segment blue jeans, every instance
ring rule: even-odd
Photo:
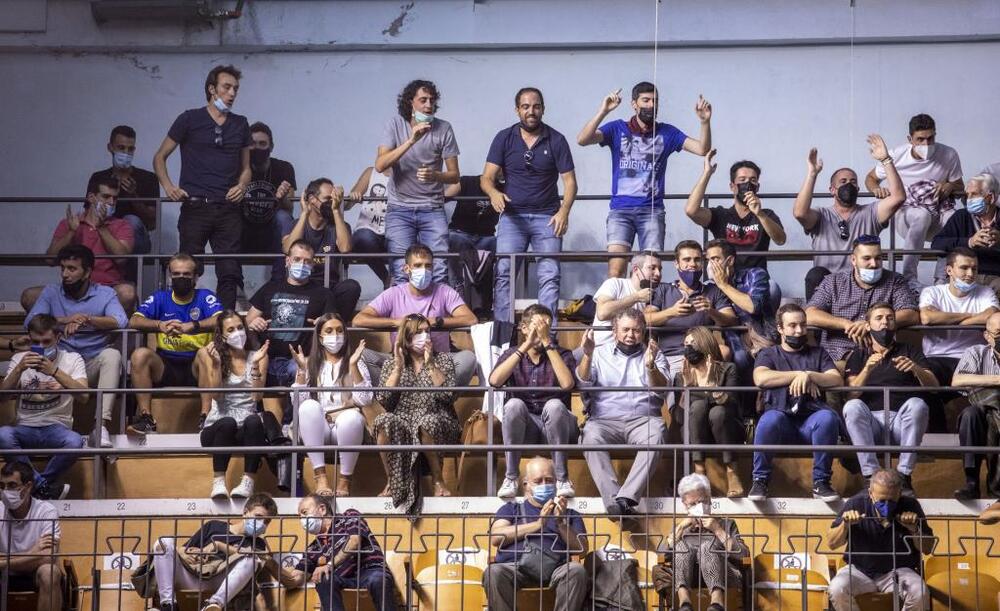
[[[548,225],[553,215],[532,213],[515,215],[505,212],[500,218],[497,230],[497,248],[498,256],[494,303],[495,321],[513,322],[511,308],[512,299],[510,277],[510,259],[503,255],[511,253],[526,253],[529,245],[534,253],[556,253],[561,251],[562,238],[555,236],[553,226]],[[551,310],[555,316],[558,304],[561,275],[559,260],[548,258],[537,259],[538,291],[538,302]]]
[[[357,589],[364,589],[369,592],[374,608],[378,611],[397,611],[394,582],[391,575],[384,568],[369,568],[361,570],[359,574],[353,577],[344,578],[336,574],[323,578],[317,585],[316,589],[320,599],[320,606],[322,611],[345,611],[342,595],[342,590],[346,588]]]
[[[840,417],[829,407],[824,406],[804,416],[800,414],[795,415],[776,409],[765,411],[761,416],[758,422],[754,439],[754,445],[837,445],[840,428]],[[829,481],[832,476],[832,455],[825,452],[814,452],[813,457],[813,482]],[[768,481],[772,472],[772,455],[764,452],[755,452],[753,458],[753,479]]]
[[[0,450],[71,448],[83,448],[85,438],[62,424],[53,424],[48,426],[36,427],[17,425],[0,427]],[[42,473],[35,476],[35,487],[53,483],[76,462],[76,457],[69,455],[55,455],[50,459]],[[31,464],[29,458],[24,455],[15,455],[12,459]]]
[[[131,254],[147,254],[151,252],[151,241],[149,233],[143,222],[138,216],[129,214],[121,218],[127,222],[132,229],[133,237],[133,248]],[[132,282],[136,282],[138,277],[138,261],[135,259],[129,259],[124,267],[126,279]]]
[[[355,229],[352,235],[352,252],[363,253],[386,253],[386,237],[366,228]],[[389,275],[387,266],[385,260],[371,259],[367,259],[366,263],[382,282],[383,286],[387,286],[389,282]]]
[[[461,230],[451,229],[448,236],[449,252],[456,253],[468,248],[485,251],[496,252],[496,236],[482,236],[468,233]],[[449,282],[461,296],[464,290],[464,275],[462,271],[462,261],[458,258],[449,259]]]
[[[394,284],[401,284],[407,282],[407,278],[403,271],[403,256],[408,248],[418,242],[430,248],[434,254],[446,253],[448,249],[447,237],[448,233],[447,218],[442,206],[408,206],[388,205],[385,222],[388,251],[400,258],[393,259],[392,265]],[[434,282],[447,283],[447,267],[444,259],[436,258],[434,262],[433,276]]]
[[[625,209],[610,209],[607,219],[607,242],[609,246],[616,245],[632,248],[634,238],[638,235],[638,249],[660,251],[664,248],[665,227],[664,209],[661,207],[651,208],[647,206]]]

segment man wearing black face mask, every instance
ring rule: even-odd
[[[896,325],[894,309],[887,303],[876,303],[870,307],[866,315],[871,341],[869,346],[859,348],[848,353],[845,371],[849,386],[886,386],[937,387],[938,383],[920,349],[895,340]],[[852,393],[852,398],[844,405],[843,414],[852,443],[858,446],[868,446],[881,444],[919,447],[928,426],[929,408],[925,398],[915,393],[891,393],[886,405],[882,391],[868,391],[860,393]],[[911,475],[918,459],[915,453],[901,454],[897,468],[902,477],[903,494],[913,496]],[[858,456],[863,476],[868,480],[879,468],[877,454],[859,452]],[[885,413],[886,409],[891,410],[887,419]]]
[[[250,165],[252,176],[243,204],[244,221],[242,235],[242,253],[281,253],[282,222],[291,222],[292,205],[291,198],[297,187],[294,168],[291,163],[271,156],[274,146],[271,129],[261,121],[250,125],[252,144],[250,151]],[[280,279],[284,274],[284,257],[277,257],[272,267],[272,279]]]
[[[762,349],[756,357],[753,376],[755,384],[764,390],[764,410],[758,422],[754,439],[754,445],[770,445],[782,443],[801,445],[833,445],[837,443],[841,423],[838,415],[822,401],[822,389],[842,385],[842,378],[833,361],[824,349],[807,345],[806,313],[796,304],[785,304],[776,313],[777,328],[782,340],[780,345]],[[824,451],[813,454],[813,497],[830,503],[840,498],[830,484],[832,473],[832,456]],[[767,452],[755,452],[753,459],[753,484],[747,498],[756,503],[767,499],[773,457]]]
[[[838,169],[831,176],[829,191],[834,197],[834,205],[817,209],[812,209],[812,199],[817,177],[824,167],[815,147],[809,151],[807,163],[807,175],[794,203],[793,215],[812,238],[812,250],[817,251],[844,251],[845,254],[827,254],[814,257],[813,268],[807,273],[805,285],[806,298],[809,299],[824,277],[830,273],[850,270],[851,264],[847,255],[853,242],[861,235],[877,235],[888,226],[889,220],[904,203],[905,197],[901,180],[888,153],[885,143],[878,134],[870,134],[867,139],[871,156],[885,167],[889,194],[878,202],[861,205],[857,203],[859,191],[857,174],[849,168]]]
[[[970,397],[970,405],[963,410],[958,421],[959,445],[965,447],[987,446],[991,417],[1000,408],[987,391],[1000,386],[1000,313],[995,313],[987,319],[984,335],[987,344],[968,347],[955,370],[952,381],[953,386],[970,388]],[[971,500],[980,498],[980,466],[984,456],[966,452],[964,459],[966,483],[962,488],[955,491],[955,497],[960,500]],[[993,463],[988,465],[987,485],[991,495],[1000,494],[1000,482],[998,482],[997,467]]]

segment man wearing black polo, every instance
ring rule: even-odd
[[[206,106],[188,110],[177,117],[154,157],[154,169],[163,189],[172,200],[183,201],[178,222],[179,250],[191,254],[204,254],[206,242],[211,244],[213,253],[218,255],[239,253],[243,223],[240,203],[251,180],[250,158],[251,138],[247,117],[230,112],[238,92],[241,73],[235,67],[219,65],[210,71],[205,83]],[[221,259],[216,261],[217,295],[224,308],[235,308],[237,290],[242,284],[242,269],[238,259]],[[179,145],[181,150],[181,169],[179,186],[174,184],[168,173],[166,160]]]

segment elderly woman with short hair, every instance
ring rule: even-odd
[[[687,511],[687,517],[677,523],[666,541],[668,556],[672,558],[673,572],[673,583],[677,593],[679,611],[692,611],[691,590],[703,583],[710,590],[711,602],[707,611],[724,611],[725,595],[728,589],[740,590],[743,584],[738,562],[749,554],[749,550],[740,537],[736,523],[731,519],[713,517],[710,482],[705,475],[694,473],[684,477],[678,484],[677,494]]]

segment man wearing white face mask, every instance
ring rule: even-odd
[[[435,352],[445,353],[452,352],[449,329],[474,325],[478,319],[455,290],[445,283],[432,280],[434,260],[431,250],[422,244],[414,244],[406,251],[404,270],[409,282],[391,287],[377,296],[354,317],[352,326],[383,330],[396,329],[402,319],[411,314],[421,314],[431,322],[432,330],[430,336]],[[468,384],[476,368],[476,357],[471,351],[463,350],[452,354],[456,367],[456,385],[463,386]],[[378,379],[382,365],[390,355],[367,350],[363,358],[371,370],[371,379]],[[390,334],[390,343],[395,342],[395,331]]]
[[[997,212],[997,203],[1000,196],[1000,184],[996,178],[989,174],[979,174],[970,179],[966,188],[966,209],[956,211],[930,244],[932,249],[950,251],[959,246],[971,248],[978,258],[977,282],[989,286],[1000,294],[1000,224]]]
[[[333,499],[316,494],[304,496],[297,507],[303,531],[315,537],[309,544],[303,557],[293,569],[283,569],[283,582],[290,582],[289,587],[304,587],[308,583],[315,583],[322,611],[341,611],[345,609],[342,594],[343,589],[364,589],[368,591],[375,609],[379,611],[397,611],[397,590],[392,576],[387,569],[383,553],[365,520],[356,509],[348,509],[339,515],[335,514]]]
[[[61,536],[61,529],[56,509],[51,503],[33,498],[32,469],[26,462],[10,461],[0,469],[0,487],[3,509],[0,515],[0,570],[7,572],[7,587],[9,592],[36,591],[38,595],[36,606],[37,611],[50,611],[62,608],[62,581],[64,577],[61,558],[57,558]]]

